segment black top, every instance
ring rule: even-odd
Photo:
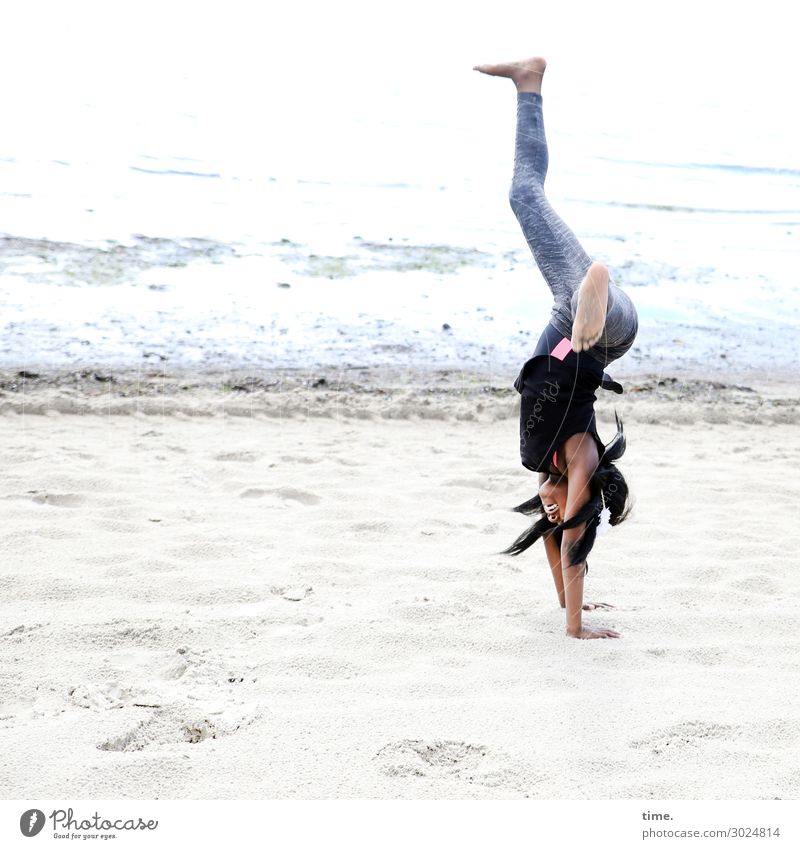
[[[549,472],[554,452],[573,434],[587,432],[595,438],[600,456],[606,448],[597,433],[594,410],[595,392],[599,386],[620,393],[623,388],[603,372],[602,365],[584,352],[578,354],[572,350],[570,340],[549,324],[540,338],[533,355],[523,366],[513,385],[521,395],[520,422],[520,452],[522,465],[534,472]]]

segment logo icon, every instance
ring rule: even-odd
[[[22,814],[20,818],[20,829],[23,835],[28,836],[33,836],[38,835],[43,828],[45,823],[45,815],[40,809],[29,809]]]

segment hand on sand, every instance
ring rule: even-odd
[[[567,630],[567,636],[573,637],[579,639],[614,638],[620,637],[621,634],[611,629],[599,628],[584,625],[578,633],[571,633]]]
[[[589,611],[602,608],[605,609],[612,609],[615,607],[609,603],[599,602],[587,602],[582,605],[582,610]]]

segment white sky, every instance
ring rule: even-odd
[[[794,96],[798,77],[792,4],[787,2],[738,2],[594,0],[590,2],[481,1],[326,2],[178,2],[142,0],[135,2],[33,2],[5,4],[0,49],[5,98],[17,90],[39,95],[48,104],[76,85],[136,98],[159,86],[187,96],[226,87],[234,74],[249,98],[266,88],[284,91],[293,98],[305,92],[323,93],[340,85],[393,86],[415,91],[425,84],[456,80],[476,62],[542,53],[554,67],[581,69],[600,90],[618,93],[626,86],[660,95],[689,87],[693,97],[715,96],[726,88],[779,103]]]
[[[440,2],[434,0],[297,2],[127,0],[34,2],[6,5],[0,34],[1,112],[0,157],[128,162],[140,154],[196,156],[222,172],[231,161],[249,171],[295,160],[319,178],[360,159],[392,177],[441,162],[465,173],[475,163],[486,168],[491,159],[506,169],[513,122],[513,87],[505,81],[491,80],[470,70],[477,63],[543,54],[550,62],[544,86],[548,126],[578,139],[587,120],[598,132],[626,137],[630,145],[611,146],[633,159],[791,167],[800,143],[796,90],[799,78],[792,4],[783,1],[742,2],[587,0],[495,0]],[[196,129],[175,116],[202,113]],[[462,159],[447,155],[462,147]],[[103,107],[86,111],[85,102]]]

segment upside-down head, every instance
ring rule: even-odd
[[[622,473],[615,464],[626,450],[626,442],[622,422],[615,412],[617,432],[600,457],[598,465],[590,480],[591,497],[576,515],[564,522],[567,483],[563,478],[559,481],[548,480],[541,485],[537,495],[512,509],[523,514],[540,516],[536,522],[516,539],[510,546],[499,553],[517,555],[526,550],[541,537],[552,535],[560,547],[564,530],[586,523],[583,534],[573,545],[570,551],[570,561],[576,564],[585,561],[594,544],[600,526],[606,522],[613,527],[624,521],[630,513],[631,505],[628,486]]]

